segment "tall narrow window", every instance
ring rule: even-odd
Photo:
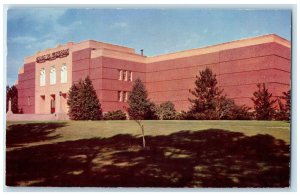
[[[52,66],[50,72],[50,84],[55,84],[56,82],[56,70],[54,66]]]
[[[130,77],[130,81],[133,81],[133,72],[130,72],[130,76],[128,77]]]
[[[122,102],[122,97],[123,99],[122,95],[122,91],[118,91],[118,101],[121,102]]]
[[[123,75],[123,71],[121,70],[119,70],[119,80],[122,80]]]
[[[126,102],[127,102],[128,98],[128,92],[124,91],[123,94],[123,101]]]
[[[123,70],[123,75],[122,80],[126,80],[126,75],[127,71]]]
[[[46,76],[45,70],[43,67],[40,71],[40,86],[45,86]]]
[[[132,81],[132,72],[130,71],[128,71],[128,76],[127,74],[128,78],[127,80],[129,81]]]
[[[128,81],[128,71],[123,71],[125,72],[124,75],[124,80],[127,81]]]
[[[63,64],[61,68],[61,83],[67,83],[67,68],[66,64]]]

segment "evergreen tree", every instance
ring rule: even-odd
[[[262,84],[257,84],[258,90],[253,93],[254,98],[253,96],[251,99],[253,101],[254,105],[255,115],[257,120],[270,120],[274,117],[275,111],[274,104],[276,101],[277,100],[272,100],[272,93],[269,93],[264,83],[261,85]]]
[[[79,120],[81,117],[81,104],[79,92],[79,86],[82,86],[82,81],[81,81],[76,85],[77,84],[73,83],[69,91],[68,96],[67,104],[69,107],[68,114],[71,120]]]
[[[288,92],[283,92],[283,96],[279,97],[278,101],[279,109],[276,114],[276,119],[279,120],[290,120],[291,116],[291,90],[286,91]],[[279,99],[283,99],[284,103],[281,103],[283,102]]]
[[[149,119],[157,119],[156,113],[155,110],[155,104],[151,102],[148,98],[148,94],[146,89],[141,80],[138,77],[138,79],[134,81],[133,87],[128,100],[128,106],[129,104],[128,112],[130,119],[135,120],[136,123],[140,126],[142,134],[143,148],[147,147],[146,146],[145,136],[144,131],[144,126],[142,122],[142,120]]]
[[[89,77],[86,77],[84,81],[81,81],[77,84],[73,84],[71,88],[70,89],[67,103],[69,106],[69,115],[70,119],[75,120],[98,120],[102,118],[102,112],[101,105],[98,98],[95,90]]]
[[[155,104],[151,102],[148,98],[148,94],[146,89],[141,80],[139,78],[134,82],[132,90],[129,96],[128,102],[129,108],[128,107],[128,112],[130,119],[136,120],[157,119],[157,117],[155,113]]]
[[[6,113],[8,110],[9,100],[11,100],[11,109],[13,113],[19,113],[18,102],[18,91],[15,85],[14,85],[10,87],[7,84],[6,89]]]
[[[220,115],[220,110],[219,112],[222,96],[222,90],[220,90],[217,86],[217,82],[216,75],[208,68],[204,69],[206,70],[200,71],[199,76],[196,76],[196,79],[195,83],[196,87],[193,91],[190,91],[193,96],[194,94],[195,98],[196,99],[189,99],[192,105],[189,112],[189,116],[193,116],[194,119],[219,119]]]

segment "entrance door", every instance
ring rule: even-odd
[[[51,95],[51,105],[50,103],[51,110],[51,114],[55,113],[55,95]]]

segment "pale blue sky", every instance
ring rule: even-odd
[[[45,9],[39,8],[27,8],[24,9],[20,8],[13,8],[8,10],[7,17],[7,81],[9,85],[13,85],[17,78],[18,68],[22,66],[24,57],[35,54],[36,51],[54,47],[58,44],[63,44],[70,41],[77,42],[91,39],[135,48],[137,53],[143,47],[145,56],[151,56],[206,46],[239,39],[274,33],[288,40],[291,40],[291,10],[235,10],[205,9],[201,8],[189,9],[145,9],[141,8],[135,9],[85,9],[81,8],[75,9],[49,8]]]

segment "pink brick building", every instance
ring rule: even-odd
[[[252,103],[251,98],[253,93],[257,88],[256,83],[266,83],[267,87],[274,97],[281,96],[282,92],[286,91],[290,88],[291,50],[290,42],[276,35],[271,34],[262,36],[229,42],[211,46],[151,57],[136,54],[134,49],[90,40],[77,43],[72,42],[39,52],[32,56],[25,58],[24,66],[20,68],[17,84],[19,95],[19,107],[25,113],[46,114],[62,112],[66,113],[68,109],[67,104],[67,93],[72,84],[87,76],[91,78],[104,112],[119,109],[123,110],[127,106],[126,102],[134,80],[140,78],[144,83],[148,91],[150,99],[158,104],[167,101],[172,101],[178,111],[187,110],[190,104],[188,100],[191,95],[188,89],[193,89],[196,76],[199,72],[207,67],[212,69],[217,76],[218,84],[230,98],[234,99],[237,104],[245,104],[251,107]]]

